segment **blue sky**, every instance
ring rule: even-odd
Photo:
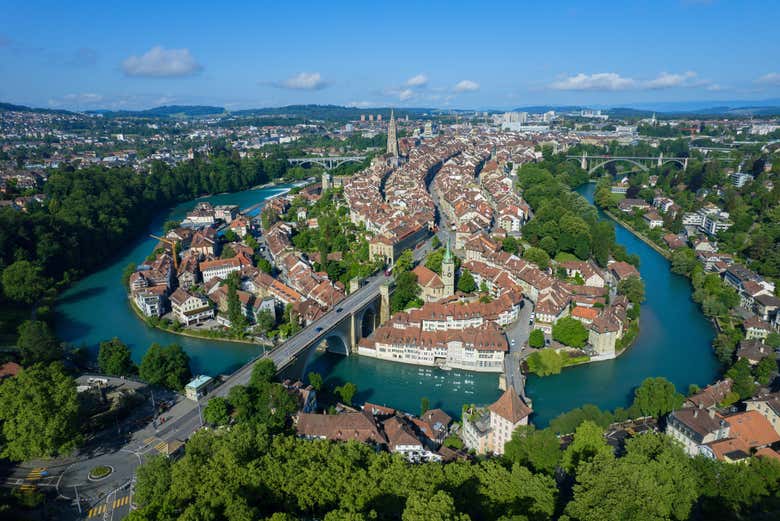
[[[128,2],[47,2],[8,0],[0,17],[0,101],[38,106],[77,109],[106,108],[144,108],[164,104],[217,104],[231,109],[304,103],[465,108],[503,108],[539,104],[619,104],[701,100],[756,100],[780,97],[780,39],[776,32],[780,1],[681,0],[573,2],[525,2],[285,1],[240,3],[188,1]]]

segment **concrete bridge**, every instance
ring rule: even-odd
[[[331,170],[343,164],[353,162],[359,163],[365,160],[367,156],[333,156],[329,157],[321,156],[312,156],[310,157],[289,158],[287,161],[291,164],[295,165],[314,164],[318,164],[327,170]]]
[[[381,324],[388,320],[390,315],[389,297],[391,290],[392,277],[381,272],[366,280],[364,284],[346,297],[331,310],[277,347],[250,361],[235,372],[209,395],[226,397],[233,386],[249,384],[253,365],[262,358],[269,358],[274,362],[280,375],[287,378],[302,378],[311,356],[322,342],[327,342],[327,350],[349,356],[355,350],[360,339],[367,337]]]
[[[668,163],[676,163],[681,166],[683,170],[687,170],[688,162],[689,157],[664,157],[662,152],[659,156],[621,156],[597,155],[589,156],[587,153],[580,156],[567,156],[567,159],[579,161],[581,168],[591,174],[596,170],[611,163],[618,162],[626,162],[634,165],[645,171],[649,171],[651,167],[659,167]]]

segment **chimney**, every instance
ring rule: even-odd
[[[710,418],[714,419],[715,415],[715,410],[710,408],[709,413]]]
[[[693,418],[694,417],[695,419],[698,415],[698,411],[699,412],[697,408],[696,410],[694,410]]]

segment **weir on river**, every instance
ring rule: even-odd
[[[542,378],[528,377],[526,391],[534,405],[533,423],[543,426],[560,413],[587,403],[609,409],[630,404],[632,390],[647,376],[664,376],[677,385],[679,391],[685,392],[689,383],[707,384],[717,376],[718,367],[710,346],[714,331],[691,298],[687,279],[671,273],[665,259],[621,227],[616,226],[617,241],[641,258],[640,272],[645,281],[647,300],[642,306],[640,333],[632,347],[617,359],[565,369],[561,374]],[[157,242],[139,233],[139,237],[106,268],[81,280],[61,296],[56,307],[56,332],[62,339],[76,346],[85,345],[96,355],[99,341],[119,337],[131,347],[137,363],[151,343],[179,343],[191,357],[193,372],[214,375],[230,373],[261,352],[261,346],[185,337],[150,328],[132,312],[120,281],[125,266],[130,263],[141,263]],[[463,404],[485,404],[494,401],[500,394],[496,375],[415,366],[356,356],[345,357],[323,352],[313,360],[309,369],[324,375],[327,386],[351,380],[358,388],[357,402],[369,401],[418,413],[422,397],[429,398],[431,407],[440,407],[458,418]],[[247,208],[287,189],[283,186],[212,196],[204,199],[216,204],[234,204]],[[147,231],[159,235],[166,220],[182,218],[196,203],[190,200],[158,216]],[[592,203],[594,185],[588,184],[577,189]]]

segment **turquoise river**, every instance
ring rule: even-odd
[[[642,308],[639,336],[632,347],[618,359],[566,369],[561,374],[544,378],[529,377],[527,392],[534,402],[534,423],[543,426],[560,413],[587,403],[610,409],[630,403],[633,390],[647,376],[665,376],[684,392],[690,383],[707,384],[717,376],[718,366],[710,347],[714,329],[690,298],[690,288],[687,280],[670,272],[667,260],[621,227],[616,225],[617,241],[641,258],[640,272],[645,282],[647,299]],[[135,360],[139,361],[151,343],[180,343],[191,356],[193,372],[214,375],[228,373],[261,352],[258,346],[185,337],[150,328],[131,311],[120,280],[123,269],[129,263],[141,263],[157,242],[145,235],[131,242],[106,268],[82,279],[60,297],[56,310],[56,331],[61,338],[74,345],[86,345],[95,353],[99,342],[116,336],[131,346]],[[463,403],[487,404],[499,396],[496,376],[458,371],[444,371],[358,357],[321,354],[312,361],[310,369],[324,374],[329,385],[351,380],[359,388],[358,401],[370,401],[414,412],[419,410],[421,397],[429,397],[432,407],[441,407],[458,417]],[[279,186],[203,198],[217,204],[236,204],[245,209],[285,190]],[[164,220],[181,218],[195,204],[190,200],[156,217],[149,228],[148,233],[160,233]],[[592,202],[594,184],[578,187],[579,192]]]

